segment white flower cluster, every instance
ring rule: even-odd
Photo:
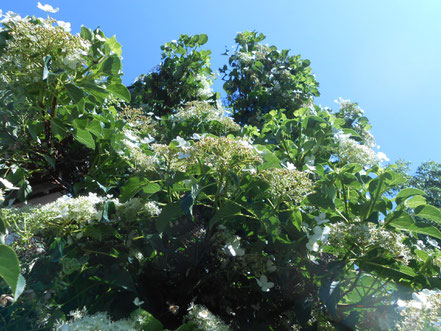
[[[219,133],[235,132],[240,130],[240,125],[234,122],[234,120],[226,115],[227,113],[220,103],[215,106],[205,101],[195,101],[187,103],[184,107],[179,109],[175,114],[171,115],[170,120],[173,122],[184,122],[193,121],[198,123],[198,125],[207,122],[215,121],[220,123],[223,129]]]
[[[202,87],[198,89],[197,94],[200,97],[204,98],[208,98],[212,96],[213,94],[213,92],[211,88],[211,83],[207,76],[203,76],[197,75],[195,78],[195,80],[199,82],[202,86]]]
[[[340,160],[345,163],[357,163],[363,166],[371,166],[379,164],[384,161],[390,161],[385,154],[381,152],[377,153],[371,148],[356,141],[351,139],[349,135],[339,133],[335,135],[336,142],[338,145],[338,149],[337,153]]]
[[[149,216],[157,216],[161,213],[161,209],[156,202],[152,201],[146,201],[139,198],[133,198],[124,203],[120,203],[117,201],[115,201],[115,204],[118,217],[123,218],[121,219],[131,220],[135,219],[138,214],[146,214]]]
[[[192,304],[188,310],[188,314],[186,318],[189,321],[197,325],[198,330],[211,331],[228,331],[229,329],[227,325],[218,317],[209,311],[205,306],[199,305],[194,305]]]
[[[93,221],[100,221],[103,212],[97,210],[96,206],[104,202],[106,198],[99,197],[94,193],[89,193],[89,196],[82,196],[75,198],[70,197],[66,195],[58,199],[54,202],[33,209],[33,212],[36,218],[51,218],[59,222],[66,223],[73,220],[79,223],[89,223]]]
[[[67,322],[62,321],[58,321],[55,326],[53,330],[60,331],[94,331],[98,330],[107,331],[118,331],[137,330],[136,321],[126,319],[122,319],[117,321],[112,321],[106,313],[102,312],[97,313],[93,315],[88,315],[85,310],[78,310],[70,313],[73,319]]]
[[[240,245],[240,238],[239,236],[235,236],[230,242],[227,242],[223,249],[224,249],[224,251],[230,254],[234,257],[239,256],[239,257],[245,255],[245,251]]]
[[[412,330],[439,330],[441,325],[441,291],[437,290],[429,290],[426,289],[412,294],[412,300],[397,300],[398,311],[400,312],[401,317],[394,329],[403,331]]]
[[[346,100],[341,97],[340,96],[338,100],[334,100],[334,102],[338,104],[341,110],[347,113],[348,113],[349,117],[356,117],[363,116],[364,114],[364,110],[362,109],[354,103],[349,100],[350,99]]]
[[[90,43],[78,35],[73,36],[70,32],[70,23],[49,18],[46,19],[40,18],[35,21],[31,21],[29,17],[23,18],[19,15],[9,11],[0,22],[9,32],[10,39],[7,40],[5,49],[0,58],[1,79],[9,83],[22,84],[31,84],[43,79],[43,60],[46,56],[50,56],[51,62],[51,70],[63,70],[69,73],[73,73],[76,69],[86,64],[85,56],[87,56],[90,47]]]
[[[275,168],[262,171],[261,176],[270,186],[270,191],[273,196],[281,201],[292,201],[298,203],[302,201],[306,196],[312,192],[312,182],[309,178],[307,172],[299,171],[292,166],[287,168]]]
[[[191,148],[189,152],[194,162],[200,162],[213,168],[218,173],[223,173],[228,169],[242,170],[259,164],[263,161],[256,151],[249,142],[245,140],[226,137],[211,137],[207,136],[195,143]]]
[[[370,223],[361,222],[356,220],[352,223],[340,222],[332,224],[329,224],[330,230],[329,236],[327,241],[329,245],[337,248],[350,247],[354,244],[361,249],[361,256],[365,255],[371,250],[375,248],[381,249],[407,264],[412,257],[411,250],[402,242],[407,238],[404,234],[384,229],[383,227]]]

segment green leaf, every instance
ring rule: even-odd
[[[103,62],[101,66],[101,70],[106,74],[110,76],[115,75],[119,75],[122,65],[120,58],[116,54],[111,56],[110,56]]]
[[[87,93],[88,93],[98,98],[104,99],[105,98],[108,96],[109,92],[105,89],[99,86],[94,83],[87,81],[83,82],[82,81],[81,85]]]
[[[336,310],[338,302],[341,298],[341,294],[340,281],[334,281],[331,279],[326,279],[320,288],[319,292],[319,296],[326,306],[331,315],[336,316]]]
[[[88,225],[83,229],[84,235],[85,235],[98,241],[102,241],[103,238],[107,237],[114,236],[117,234],[115,230],[111,225],[105,224],[90,224],[92,225]]]
[[[389,225],[397,229],[410,232],[427,235],[441,240],[441,232],[435,227],[430,225],[424,224],[416,224],[410,215],[403,215],[395,219],[390,222]]]
[[[363,262],[365,263],[361,263],[360,262],[361,266],[366,266],[372,268],[382,276],[384,277],[388,277],[396,279],[403,278],[412,278],[418,275],[417,274],[412,268],[402,265],[396,266],[392,266],[380,264],[372,262]]]
[[[131,177],[127,182],[121,189],[121,193],[120,198],[121,202],[125,202],[127,201],[137,194],[141,189],[149,184],[149,180],[145,178],[137,177]]]
[[[48,55],[43,58],[44,63],[43,74],[42,79],[45,80],[48,78],[50,70],[49,72],[49,70],[50,64],[51,66],[52,59],[50,55]]]
[[[101,122],[95,119],[88,123],[86,127],[86,128],[90,133],[94,134],[97,138],[101,137],[102,133],[102,129]]]
[[[260,152],[260,156],[261,156],[264,162],[258,167],[260,171],[262,170],[276,168],[280,168],[281,161],[280,160],[275,154],[268,150],[265,146],[261,145],[255,145],[254,147]]]
[[[11,289],[14,295],[15,300],[20,296],[23,291],[25,286],[25,282],[24,278],[20,275],[20,267],[18,258],[14,251],[9,247],[5,245],[0,245],[0,276],[4,279]]]
[[[54,118],[52,119],[51,120],[51,130],[54,137],[59,141],[61,141],[66,137],[67,129],[62,121],[58,119]]]
[[[426,201],[425,197],[418,195],[416,196],[415,196],[406,201],[405,202],[405,206],[409,208],[415,208],[419,206],[426,205]]]
[[[215,225],[221,220],[232,217],[236,215],[240,214],[242,208],[236,204],[230,201],[227,201],[216,213],[212,218],[209,223],[209,228],[212,229],[214,225]]]
[[[156,183],[149,183],[148,185],[142,188],[142,191],[147,194],[153,194],[160,191],[161,189],[160,185]]]
[[[34,121],[29,125],[28,129],[31,136],[35,141],[40,143],[40,139],[39,136],[44,130],[44,126],[43,122],[39,121]]]
[[[138,322],[136,322],[136,323],[139,330],[160,331],[164,330],[163,324],[153,316],[153,315],[146,311],[141,308],[137,309],[131,313],[131,319]]]
[[[50,157],[51,156],[44,154],[46,155],[43,155],[44,158],[53,169],[57,168],[56,167],[56,162],[54,158]]]
[[[201,34],[199,35],[199,39],[198,41],[199,45],[204,45],[208,40],[208,36],[205,34]]]
[[[110,54],[110,51],[114,53],[115,54],[120,57],[122,54],[122,50],[121,46],[117,41],[115,37],[116,36],[113,36],[107,40],[104,45],[105,51],[108,47],[109,49],[109,51],[106,51],[106,54]]]
[[[427,252],[417,249],[416,248],[415,253],[423,262],[426,262],[427,260],[430,256]]]
[[[108,86],[107,89],[109,91],[115,96],[122,99],[127,102],[130,102],[131,98],[131,95],[128,89],[122,84],[116,83]]]
[[[426,194],[424,191],[414,188],[405,188],[398,193],[395,199],[395,200],[398,206],[400,204],[410,197],[417,195],[426,196]]]
[[[130,273],[126,270],[116,264],[113,264],[108,272],[105,272],[102,278],[102,282],[103,281],[114,286],[120,287],[124,289],[132,292],[136,292],[136,287],[134,283],[133,279]]]
[[[433,206],[429,205],[423,205],[416,207],[414,210],[416,216],[421,217],[434,222],[441,224],[441,210]]]
[[[0,218],[0,241],[5,233],[6,234],[7,229],[4,220]],[[3,242],[2,244],[4,244]]]
[[[92,41],[93,38],[93,34],[92,30],[83,26],[81,27],[80,36],[84,39],[85,39],[89,41]]]
[[[157,232],[162,233],[166,230],[168,226],[170,221],[174,220],[182,215],[181,202],[182,201],[176,201],[166,205],[162,210],[161,213],[158,218],[156,224]]]
[[[75,103],[77,103],[84,97],[83,90],[75,85],[75,84],[70,83],[65,85],[67,92],[67,93],[71,100]]]
[[[76,128],[76,129],[73,135],[75,139],[76,140],[81,143],[85,145],[89,148],[94,150],[95,148],[95,142],[91,134],[86,130],[80,128]]]

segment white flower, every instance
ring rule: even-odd
[[[55,9],[50,5],[47,4],[43,5],[39,2],[38,1],[37,7],[42,10],[48,12],[53,13],[57,13],[59,10],[59,8],[55,8]]]
[[[208,310],[201,310],[198,314],[199,317],[203,319],[208,319],[209,315],[209,314]]]
[[[382,152],[378,152],[380,153],[377,153],[377,157],[379,160],[379,162],[385,161],[387,162],[391,160],[386,156],[386,154]]]
[[[148,144],[155,141],[155,137],[154,139],[150,134],[148,137],[143,137],[145,138],[141,139],[140,143],[144,144]]]
[[[327,241],[330,233],[331,232],[331,228],[327,226],[326,225],[323,229],[319,226],[315,226],[313,230],[313,234],[312,236],[308,235],[309,239],[308,243],[306,244],[306,248],[311,251],[317,252],[318,251],[320,246],[318,242],[319,241],[323,243]]]
[[[240,239],[236,238],[232,243],[226,245],[226,247],[230,253],[233,257],[238,256],[242,256],[245,254],[245,250],[244,249],[240,247]]]
[[[71,24],[70,22],[58,21],[57,22],[58,26],[59,26],[65,30],[65,31],[70,32],[71,32]]]
[[[173,141],[177,142],[178,144],[177,148],[178,147],[185,149],[191,147],[190,143],[181,137],[179,136],[177,136]]]
[[[133,302],[134,304],[135,305],[139,307],[140,306],[144,303],[144,301],[140,301],[138,297],[136,297]]]
[[[273,286],[274,288],[274,284],[273,282],[269,282],[267,277],[265,275],[261,275],[260,279],[256,279],[256,280],[258,284],[261,288],[263,292],[269,292],[269,291]]]
[[[318,225],[320,225],[324,223],[329,222],[328,218],[327,220],[326,218],[326,214],[324,213],[320,213],[319,216],[314,217],[314,219]]]
[[[65,57],[64,57],[62,61],[63,61],[63,64],[72,70],[75,70],[77,66],[78,62],[79,64],[79,59],[73,56],[74,55],[69,55]]]
[[[98,34],[97,35],[96,33],[95,38],[102,42],[106,42],[107,40],[104,36],[104,38]]]
[[[16,190],[20,188],[16,187],[11,183],[7,180],[3,178],[0,178],[0,182],[4,185],[7,190]]]
[[[3,20],[0,23],[5,24],[5,23],[16,22],[24,20],[20,15],[15,13],[11,11],[8,11],[4,16]]]
[[[426,240],[429,244],[439,249],[440,249],[440,248],[437,241],[431,238],[427,237]]]
[[[191,155],[187,153],[185,153],[179,152],[178,155],[178,159],[185,159],[190,157]]]
[[[289,170],[296,170],[296,169],[295,165],[290,162],[287,162],[286,166],[285,167]]]
[[[206,133],[205,133],[201,135],[197,133],[194,133],[190,139],[195,140],[199,140],[203,139],[206,135]]]
[[[267,265],[267,269],[269,272],[273,272],[278,268],[272,263],[274,262],[270,259],[268,259],[266,265]]]

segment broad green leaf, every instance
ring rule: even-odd
[[[418,195],[416,196],[414,196],[406,201],[405,202],[405,206],[409,208],[415,208],[419,206],[426,205],[426,201],[425,197]]]
[[[81,143],[85,145],[89,148],[94,150],[95,148],[95,142],[91,134],[86,130],[80,128],[76,128],[73,135],[75,139],[76,140]]]
[[[62,121],[56,118],[52,118],[54,119],[51,119],[51,130],[54,137],[59,141],[61,141],[66,137],[67,129]]]
[[[20,296],[24,289],[25,283],[24,279],[20,273],[20,267],[18,258],[14,251],[9,247],[5,245],[0,245],[0,276],[4,279],[11,289],[14,295],[15,300]]]
[[[42,79],[45,80],[48,78],[50,72],[49,68],[51,64],[52,60],[52,57],[49,55],[48,55],[43,58],[44,63],[43,74]]]
[[[161,189],[160,185],[156,183],[149,183],[148,185],[143,187],[142,190],[144,193],[149,194],[153,194],[160,191]]]
[[[260,155],[264,161],[258,168],[261,170],[276,168],[280,168],[281,161],[280,160],[275,154],[268,150],[265,146],[261,145],[255,145],[256,150],[259,151]]]
[[[77,129],[78,128],[82,129],[86,129],[89,123],[87,119],[85,118],[77,118],[73,120],[72,123],[73,128]]]
[[[423,205],[416,207],[414,210],[416,216],[421,217],[434,222],[441,224],[441,210],[433,206],[429,205]]]
[[[101,280],[111,285],[120,287],[128,291],[136,292],[136,287],[131,274],[126,270],[115,263],[111,266],[110,270],[106,270],[109,272],[104,272],[103,276]]]
[[[83,26],[81,27],[80,36],[84,39],[85,39],[89,41],[92,41],[93,38],[93,34],[92,30]]]
[[[101,66],[101,70],[106,74],[110,76],[119,74],[122,67],[122,64],[120,59],[119,56],[115,54],[115,55],[110,56],[103,62]]]
[[[404,201],[410,197],[417,195],[426,196],[426,194],[424,191],[414,188],[405,188],[398,193],[395,199],[395,200],[398,206],[400,204]]]
[[[40,121],[33,121],[28,127],[29,132],[31,136],[36,142],[40,143],[40,139],[39,136],[44,130],[44,123]]]
[[[53,169],[57,168],[56,167],[56,163],[55,159],[50,156],[45,154],[46,155],[43,155],[44,158]]]
[[[208,40],[208,36],[205,34],[201,34],[199,35],[199,39],[198,41],[199,45],[204,45]]]
[[[94,134],[97,138],[101,137],[102,133],[102,129],[101,122],[95,119],[88,123],[86,127],[86,128],[90,133]]]
[[[149,184],[149,180],[145,178],[137,177],[131,177],[127,182],[121,189],[121,193],[120,198],[121,202],[125,202],[127,201],[137,194],[141,189]]]
[[[424,251],[417,249],[416,248],[415,253],[423,262],[426,262],[429,257],[430,257],[428,253]]]
[[[337,305],[341,297],[340,281],[334,281],[331,279],[326,279],[320,288],[319,292],[319,296],[326,306],[331,315],[335,315],[336,311]]]
[[[75,84],[70,83],[65,85],[67,92],[67,93],[71,99],[74,103],[78,103],[83,97],[84,95],[82,89],[75,85]]]
[[[137,309],[131,313],[131,319],[135,321],[139,330],[160,331],[164,330],[163,324],[151,314],[147,311],[146,311],[141,308]]]
[[[0,241],[3,237],[3,235],[5,235],[7,230],[5,222],[1,217],[0,219]],[[5,243],[0,243],[3,244]]]
[[[112,225],[106,224],[90,224],[92,225],[87,225],[82,231],[85,233],[83,234],[98,241],[102,241],[103,238],[107,237],[114,236],[117,234],[115,230]]]
[[[366,262],[362,264],[372,268],[382,276],[384,277],[399,278],[412,278],[418,275],[417,274],[412,268],[402,265],[398,266],[393,266],[380,264],[372,262]]]
[[[88,93],[98,98],[104,99],[105,98],[108,96],[109,92],[105,89],[99,86],[94,83],[87,81],[83,82],[82,81],[81,85],[87,93]]]
[[[116,36],[113,36],[107,40],[104,45],[105,51],[108,47],[109,49],[109,51],[106,51],[106,54],[110,54],[110,51],[114,53],[115,54],[120,57],[122,54],[122,50],[121,46],[117,41],[115,37]]]
[[[127,102],[130,102],[131,96],[131,95],[128,89],[122,84],[121,84],[115,83],[117,84],[112,84],[107,87],[108,92],[109,91],[115,96],[122,99]]]
[[[216,213],[212,218],[209,223],[209,228],[212,229],[214,225],[220,221],[220,220],[235,216],[236,215],[240,214],[241,208],[241,207],[234,203],[230,201],[227,201]]]
[[[170,221],[174,220],[182,215],[181,201],[176,201],[171,203],[170,203],[163,207],[161,213],[158,218],[156,224],[156,228],[159,233],[163,233],[167,228],[169,224]]]
[[[411,216],[407,214],[405,214],[391,221],[389,225],[397,229],[405,231],[410,232],[427,235],[441,240],[441,232],[436,227],[426,224],[419,224],[415,223]]]

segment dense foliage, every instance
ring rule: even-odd
[[[98,29],[82,28],[79,36],[70,34],[70,24],[50,18],[21,17],[11,11],[2,16],[0,39],[0,109],[2,116],[0,135],[1,182],[0,237],[0,327],[6,330],[166,330],[286,330],[290,329],[323,330],[357,329],[362,330],[437,330],[441,314],[440,270],[441,210],[427,203],[423,189],[404,187],[407,179],[395,166],[383,167],[386,155],[376,152],[370,125],[360,106],[340,98],[337,111],[315,105],[313,97],[319,94],[308,61],[272,46],[261,45],[264,35],[247,31],[236,35],[237,46],[224,69],[227,103],[223,106],[209,85],[214,77],[209,65],[209,51],[199,49],[207,40],[207,35],[185,36],[162,47],[163,61],[153,72],[141,76],[129,90],[121,83],[121,45]],[[17,206],[15,202],[28,199],[35,185],[42,182],[54,183],[65,190],[65,195],[49,204]],[[46,12],[57,12],[51,6],[38,4]]]

